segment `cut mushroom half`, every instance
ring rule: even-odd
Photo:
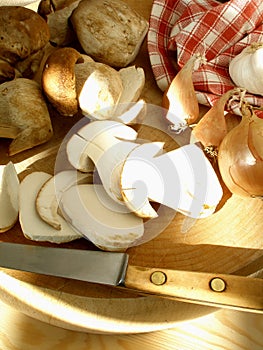
[[[114,115],[116,107],[118,104],[123,91],[123,85],[121,77],[118,71],[111,67],[105,64],[97,62],[85,62],[80,64],[75,65],[75,70],[76,88],[78,101],[82,114],[92,119],[99,120],[111,119]]]
[[[140,217],[154,217],[158,215],[151,206],[150,201],[160,203],[177,211],[189,217],[197,219],[207,217],[213,213],[222,197],[222,188],[215,172],[213,168],[201,149],[194,144],[186,145],[172,151],[160,154],[162,151],[163,144],[157,142],[140,145],[131,152],[124,162],[121,174],[121,187],[123,198],[127,206]]]
[[[127,106],[131,103],[137,102],[139,100],[145,85],[145,75],[143,67],[137,67],[134,65],[132,66],[123,68],[118,71],[122,81],[123,89],[122,93],[115,111],[115,115],[121,115],[127,110]]]
[[[36,207],[36,198],[41,188],[48,180],[52,178],[52,175],[42,172],[33,172],[25,177],[20,184],[19,195],[19,218],[22,231],[26,238],[36,241],[43,241],[60,244],[81,238],[81,234],[77,232],[61,217],[60,220],[61,230],[58,230],[52,227],[44,221],[41,218],[38,214]]]
[[[56,229],[61,231],[61,218],[58,213],[59,203],[63,192],[72,186],[77,183],[91,183],[93,178],[92,174],[81,173],[77,171],[73,170],[66,170],[58,173],[53,176],[46,181],[40,189],[37,195],[36,202],[36,208],[38,213],[43,220],[50,225]]]
[[[87,163],[87,159],[90,158],[94,163],[100,177],[102,183],[106,191],[111,198],[116,201],[123,204],[121,191],[120,190],[120,174],[123,162],[131,151],[139,145],[133,141],[137,139],[137,132],[132,128],[126,125],[115,121],[105,120],[103,121],[94,121],[86,125],[70,138],[67,144],[67,153],[69,161],[78,169],[84,167]]]
[[[69,47],[65,47],[63,48],[59,48],[50,54],[47,59],[42,74],[42,84],[43,90],[48,100],[59,113],[64,116],[72,116],[77,113],[79,108],[76,89],[76,78],[74,72],[75,65],[84,61],[82,56],[76,49]]]
[[[126,213],[122,211],[123,207],[111,199],[105,191],[102,185],[96,184],[82,184],[71,187],[63,193],[60,203],[62,213],[74,228],[100,249],[110,251],[124,251],[129,247],[133,245],[143,236],[144,230],[144,224],[142,219],[132,213]]]
[[[19,182],[18,176],[13,163],[11,161],[6,165],[1,165],[0,168],[0,232],[4,232],[10,229],[14,226],[18,219],[18,214],[19,208],[18,204]]]

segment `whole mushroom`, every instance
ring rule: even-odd
[[[70,21],[77,36],[79,42],[85,52],[97,61],[119,68],[127,66],[134,61],[139,51],[148,30],[148,23],[146,19],[140,15],[124,1],[120,0],[82,0],[74,10],[70,17]]]
[[[5,82],[0,85],[0,137],[9,138],[13,139],[9,147],[9,155],[11,156],[23,151],[44,143],[48,141],[53,135],[53,129],[48,109],[39,84],[33,80],[24,78],[20,78]]]
[[[28,78],[32,78],[37,71],[43,55],[45,46],[48,44],[50,36],[49,27],[43,18],[33,10],[19,6],[0,6],[0,83],[16,78],[14,77],[22,76]]]

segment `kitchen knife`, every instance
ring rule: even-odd
[[[129,264],[129,257],[127,253],[80,250],[76,249],[47,247],[0,242],[0,267],[31,272],[102,284],[123,287],[143,294],[171,298],[179,301],[211,306],[228,308],[259,313],[263,313],[263,279],[233,275],[198,272],[135,266]]]

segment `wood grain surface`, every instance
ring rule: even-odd
[[[63,327],[71,330],[107,333],[138,333],[165,329],[176,326],[178,323],[214,313],[216,309],[150,297],[143,297],[112,288],[93,285],[61,278],[52,278],[30,273],[17,272],[0,269],[0,299],[7,304],[32,317],[51,325]],[[132,264],[151,267],[175,268],[183,270],[238,274],[247,276],[252,274],[262,278],[263,254],[262,250],[263,244],[262,236],[263,228],[262,214],[263,202],[256,199],[242,199],[231,195],[224,186],[224,195],[216,213],[210,217],[193,223],[186,220],[183,215],[172,212],[166,208],[159,208],[159,220],[146,222],[147,232],[163,231],[153,239],[141,245],[129,248],[130,260]],[[45,171],[53,175],[58,150],[65,135],[82,116],[78,115],[72,118],[66,118],[58,115],[50,108],[55,136],[46,144],[24,152],[11,158],[6,154],[10,140],[0,139],[0,164],[6,164],[10,159],[14,162],[21,180],[32,171]],[[146,84],[142,96],[149,105],[161,105],[162,94],[155,84],[149,62],[145,41],[135,64],[145,68]],[[167,150],[178,147],[169,133],[165,120],[150,114],[149,123],[154,126],[139,126],[139,137],[166,142],[165,146]],[[36,245],[23,236],[18,222],[13,229],[0,235],[0,240]],[[149,20],[152,1],[142,1],[126,0],[129,4]],[[72,243],[60,246],[82,249],[96,249],[87,240],[81,239]],[[228,116],[228,124],[230,128],[238,122],[238,117]],[[186,233],[182,233],[182,229],[185,225],[189,228]],[[50,243],[36,243],[50,247]],[[231,322],[226,315],[226,323]],[[204,330],[204,337],[209,330]],[[222,322],[216,318],[217,322]]]
[[[59,328],[32,318],[25,315],[12,308],[0,303],[0,346],[1,350],[87,350],[135,350],[139,349],[148,350],[254,350],[262,350],[263,346],[263,318],[261,315],[223,310],[217,312],[194,320],[182,323],[171,329],[143,334],[135,334],[125,335],[121,334],[111,335],[93,334],[73,331]]]

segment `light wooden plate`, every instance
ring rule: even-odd
[[[173,327],[177,323],[198,317],[215,311],[217,309],[153,297],[144,297],[113,288],[100,286],[82,282],[22,272],[0,269],[0,296],[1,300],[30,316],[48,323],[70,329],[98,333],[136,333],[152,331]],[[130,262],[137,265],[219,273],[228,273],[261,276],[263,263],[263,241],[262,237],[263,225],[262,215],[263,203],[259,200],[244,200],[231,195],[224,186],[224,196],[216,213],[211,217],[197,221],[186,233],[182,233],[182,226],[188,223],[182,215],[176,214],[173,219],[157,237],[139,246],[129,248]],[[10,140],[0,140],[0,163],[5,164],[11,159],[20,171],[20,179],[33,171],[46,171],[53,175],[56,156],[62,139],[71,128],[81,117],[65,118],[52,113],[52,119],[55,135],[49,143],[10,158],[6,155]],[[135,64],[144,67],[146,75],[146,85],[142,96],[148,104],[161,105],[162,95],[154,81],[148,59],[145,42]],[[144,126],[139,129],[139,136],[151,140],[166,141],[166,148],[174,147],[174,141],[164,132]],[[48,243],[35,243],[24,238],[18,222],[13,229],[0,235],[1,241],[7,241],[52,246]],[[151,1],[137,2],[133,0],[126,0],[148,19],[151,8]],[[94,249],[91,243],[81,238],[80,240],[60,246],[82,249]],[[161,118],[158,122],[161,129],[166,130],[167,126],[165,121]],[[171,211],[163,211],[160,224],[167,215],[171,215]],[[229,118],[229,125],[236,122],[235,117]]]

